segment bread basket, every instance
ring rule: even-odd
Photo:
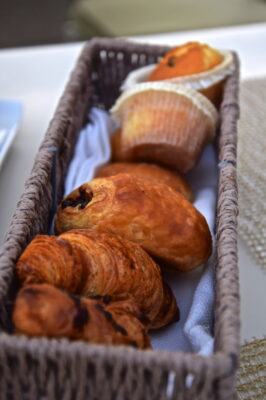
[[[122,81],[131,70],[157,61],[169,48],[135,43],[112,39],[95,39],[85,45],[59,103],[36,157],[32,171],[19,202],[0,252],[0,399],[38,399],[145,400],[234,399],[234,377],[237,366],[239,347],[239,301],[237,255],[237,201],[236,162],[237,120],[239,115],[238,96],[238,62],[235,54],[236,70],[226,81],[223,99],[220,109],[220,126],[217,147],[219,175],[216,228],[217,242],[217,263],[215,273],[216,300],[215,305],[215,351],[212,356],[206,357],[190,353],[150,350],[142,351],[131,348],[94,345],[81,342],[70,342],[66,339],[32,339],[14,334],[10,322],[10,313],[17,286],[13,274],[13,265],[31,239],[38,233],[47,233],[58,201],[62,198],[65,174],[72,155],[78,132],[85,122],[88,109],[95,104],[108,110],[117,98]]]

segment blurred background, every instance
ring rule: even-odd
[[[33,0],[0,0],[0,47],[4,48],[79,41],[89,39],[94,36],[104,36],[108,37],[129,36],[178,31],[253,23],[266,21],[266,0],[134,0],[47,0],[43,1]]]

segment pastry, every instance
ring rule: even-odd
[[[28,285],[21,289],[16,298],[12,319],[17,332],[25,334],[29,336],[45,336],[51,338],[58,338],[65,337],[99,344],[120,345],[127,345],[143,349],[151,347],[146,327],[140,320],[142,316],[135,302],[131,299],[124,299],[111,302],[107,304],[102,300],[80,298],[71,296],[50,285],[44,284]]]
[[[59,204],[55,221],[55,230],[57,234],[76,228],[87,228],[114,233],[139,244],[150,254],[167,263],[173,267],[182,271],[186,271],[194,268],[205,262],[210,256],[212,249],[212,239],[207,223],[203,215],[189,202],[180,193],[176,192],[167,185],[163,184],[157,184],[129,174],[119,174],[108,178],[98,178],[82,185],[71,193]]]
[[[121,129],[116,129],[118,130],[114,131],[111,137],[111,147],[112,153],[111,157],[112,161],[115,161],[120,159],[120,151],[121,145],[120,147],[121,135]]]
[[[96,174],[94,178],[102,177],[106,177],[115,175],[119,173],[129,173],[152,181],[158,183],[162,183],[166,184],[175,190],[183,194],[186,199],[192,202],[193,200],[193,194],[191,188],[185,180],[180,174],[175,171],[164,168],[159,166],[155,164],[141,163],[117,162],[107,164],[99,169]]]
[[[16,274],[21,282],[25,285],[35,283],[48,283],[74,294],[78,294],[88,297],[100,295],[107,296],[127,295],[132,297],[139,305],[144,315],[150,322],[151,328],[158,328],[171,322],[178,317],[178,310],[175,299],[171,291],[170,295],[171,299],[169,302],[169,294],[164,288],[159,266],[153,260],[139,245],[113,234],[86,229],[68,231],[58,237],[43,235],[36,236],[20,257],[15,267]],[[166,310],[163,314],[160,310]]]
[[[214,68],[222,62],[222,55],[216,50],[206,44],[202,44],[198,42],[188,42],[188,43],[178,46],[171,50],[163,57],[152,71],[146,80],[149,81],[155,81],[196,74],[204,72]]]
[[[119,154],[120,161],[145,161],[158,163],[168,167],[175,168],[182,172],[186,172],[193,168],[197,162],[205,145],[214,138],[218,118],[218,114],[212,103],[204,96],[197,91],[173,84],[161,81],[162,82],[147,82],[131,87],[119,97],[111,110],[112,117],[121,125],[120,149]]]
[[[169,321],[174,322],[180,321],[179,320],[179,310],[176,305],[176,301],[175,298],[172,293],[172,290],[169,285],[165,282],[163,282],[164,294],[164,302],[158,314],[153,322],[153,326],[150,327],[150,329],[154,329],[165,326],[169,324]],[[172,317],[175,316],[174,318]]]
[[[197,42],[189,42],[172,49],[163,57],[159,63],[145,66],[131,72],[123,83],[122,90],[125,90],[135,84],[147,81],[159,81],[163,80],[188,87],[199,91],[209,98],[217,107],[220,103],[223,87],[224,80],[234,71],[234,61],[232,52],[227,50],[217,50],[205,44]]]

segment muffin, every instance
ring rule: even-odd
[[[174,78],[177,77],[201,73],[209,70],[219,65],[222,61],[222,55],[216,50],[207,45],[196,42],[190,42],[175,48],[166,54],[151,72],[146,81],[156,81]]]
[[[207,45],[196,42],[190,42],[174,48],[165,55],[158,64],[149,65],[138,69],[130,73],[123,84],[122,89],[125,90],[135,84],[147,81],[159,81],[163,80],[185,86],[199,91],[211,100],[218,107],[222,94],[224,79],[233,72],[234,68],[233,55],[231,51],[214,49]]]
[[[118,153],[119,161],[142,161],[158,163],[165,166],[177,169],[183,173],[192,169],[197,162],[205,145],[214,138],[218,118],[218,114],[212,103],[204,96],[195,90],[167,82],[145,82],[131,87],[120,96],[111,110],[112,117],[121,125],[120,148]]]

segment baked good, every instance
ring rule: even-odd
[[[100,295],[111,296],[124,295],[131,296],[138,304],[146,318],[150,321],[149,326],[155,329],[170,323],[178,316],[178,309],[172,291],[170,291],[170,302],[173,306],[169,304],[169,292],[164,296],[165,291],[159,266],[153,260],[139,245],[113,234],[86,229],[68,231],[58,237],[43,235],[37,235],[21,255],[15,267],[16,274],[22,284],[43,283],[48,283],[64,289],[73,294],[78,294],[88,297]],[[162,315],[161,309],[166,310]]]
[[[135,175],[152,181],[158,183],[162,183],[166,184],[175,190],[183,194],[186,199],[192,202],[193,200],[193,194],[191,189],[189,185],[183,177],[176,171],[167,169],[155,164],[141,163],[119,162],[112,162],[114,163],[109,163],[99,169],[95,175],[95,178],[102,177],[106,177],[115,175],[119,173],[127,173]]]
[[[172,293],[172,290],[169,285],[165,282],[163,282],[164,294],[164,302],[158,314],[153,322],[153,326],[150,327],[150,329],[154,329],[165,326],[169,324],[169,321],[174,322],[180,321],[179,320],[179,310],[176,305],[176,301],[175,298]]]
[[[218,118],[218,114],[214,106],[206,97],[194,90],[162,81],[160,82],[147,82],[131,87],[120,96],[111,110],[112,117],[121,125],[120,149],[119,153],[120,161],[141,161],[158,163],[168,167],[175,168],[182,172],[186,172],[193,168],[197,162],[205,145],[214,138]]]
[[[223,89],[224,80],[234,71],[234,65],[233,52],[226,50],[219,50],[198,42],[189,42],[168,51],[158,64],[154,64],[142,67],[131,72],[127,77],[122,86],[122,90],[126,90],[133,85],[143,82],[152,80],[161,81],[162,80],[191,88],[199,91],[211,100],[217,106],[219,105]]]
[[[29,336],[45,336],[51,338],[57,338],[66,337],[70,339],[76,339],[99,344],[123,345],[127,345],[143,349],[151,347],[146,327],[140,320],[142,316],[135,302],[130,299],[124,299],[111,302],[107,304],[102,300],[80,298],[71,296],[50,285],[44,284],[28,285],[21,289],[16,298],[12,319],[17,332],[25,334]]]
[[[222,62],[222,55],[216,50],[206,44],[202,44],[198,42],[189,42],[176,47],[168,52],[158,63],[146,80],[149,81],[155,81],[173,78],[181,76],[197,74],[214,68]]]
[[[62,200],[58,207],[55,222],[55,230],[57,234],[76,228],[87,228],[114,233],[139,244],[150,254],[166,262],[173,267],[182,271],[186,271],[197,267],[209,258],[212,248],[212,239],[207,223],[203,215],[189,202],[180,193],[176,192],[167,185],[163,184],[157,184],[129,174],[120,174],[107,178],[98,178],[82,185]]]
[[[114,161],[119,160],[120,158],[120,152],[121,144],[120,146],[121,136],[121,129],[118,129],[114,131],[111,137],[111,151],[112,149],[111,160]]]

